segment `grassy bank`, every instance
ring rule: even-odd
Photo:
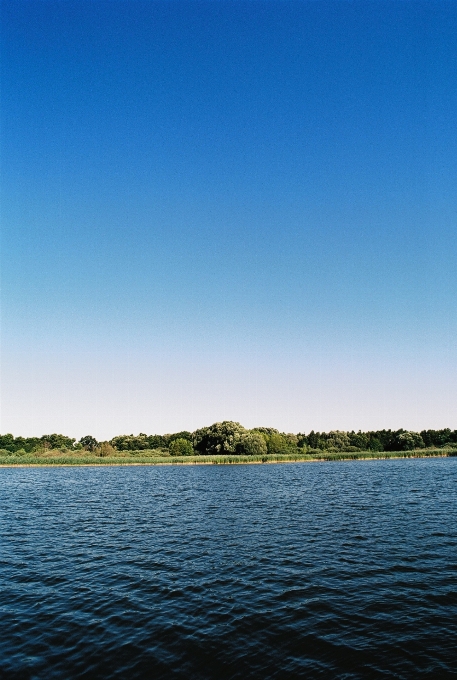
[[[0,466],[56,466],[153,465],[225,464],[273,463],[290,462],[343,461],[381,459],[416,458],[457,456],[457,450],[449,448],[423,449],[410,451],[378,452],[369,451],[361,452],[344,452],[332,453],[323,451],[319,453],[303,454],[298,453],[258,456],[236,455],[206,455],[184,456],[159,456],[144,452],[134,454],[103,457],[87,454],[63,453],[58,451],[49,453],[45,456],[33,454],[17,455],[13,454],[0,456]]]

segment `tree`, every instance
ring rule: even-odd
[[[277,432],[266,437],[266,443],[269,454],[287,454],[296,451],[298,440],[295,435],[281,433]]]
[[[188,439],[182,438],[178,438],[171,441],[169,447],[169,451],[172,456],[190,456],[194,454],[192,443]]]
[[[9,434],[0,435],[0,447],[4,449],[7,449],[7,447],[14,447],[15,438],[14,437],[11,433],[7,433]]]
[[[53,449],[72,448],[76,439],[70,438],[60,434],[51,434],[49,435],[45,435],[41,437],[41,441],[42,445],[46,448]]]
[[[442,447],[449,443],[453,443],[457,442],[457,432],[455,429],[453,432],[448,428],[440,430],[425,430],[420,433],[426,447],[433,446]]]
[[[313,429],[307,436],[301,435],[301,441],[306,443],[312,449],[326,449],[326,437],[325,433],[316,432],[315,433]]]
[[[356,433],[353,431],[348,434],[349,440],[350,442],[350,446],[359,448],[361,450],[367,450],[369,442],[369,435],[366,433],[362,433],[360,430]]]
[[[168,446],[173,440],[178,439],[185,439],[191,442],[192,440],[192,433],[187,431],[181,431],[181,432],[170,434],[163,435],[162,440],[163,438]]]
[[[248,432],[241,435],[236,447],[236,453],[246,455],[267,455],[267,445],[264,437],[259,432]]]
[[[136,451],[150,449],[163,448],[167,446],[167,438],[161,435],[147,435],[143,433],[139,433],[137,436],[133,435],[119,435],[110,440],[110,444],[116,449],[120,451]]]
[[[193,443],[195,450],[205,455],[216,454],[236,453],[236,447],[241,438],[241,435],[246,434],[247,430],[237,422],[229,421],[225,421],[215,423],[208,427],[197,430],[193,433]]]
[[[424,442],[420,434],[415,432],[411,432],[407,431],[402,433],[398,435],[398,442],[400,446],[400,450],[412,450],[424,447]]]
[[[83,447],[85,449],[91,452],[95,450],[98,445],[98,441],[92,436],[90,435],[86,435],[79,440],[79,442]]]
[[[371,436],[369,439],[367,448],[371,451],[377,451],[379,452],[384,450],[384,448],[382,442],[375,436]]]
[[[347,432],[343,431],[335,430],[337,431],[330,431],[328,434],[327,444],[327,448],[333,448],[341,451],[351,445],[350,439]]]
[[[273,434],[279,434],[279,430],[275,429],[276,428],[262,427],[256,427],[251,431],[260,433],[264,435],[268,435],[269,436]]]

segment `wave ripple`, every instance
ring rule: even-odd
[[[191,678],[199,679],[332,678],[457,678],[457,541],[456,502],[457,458],[255,466],[2,469],[0,501],[0,677],[5,678]]]

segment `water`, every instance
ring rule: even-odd
[[[0,678],[31,678],[241,678],[457,678],[457,541],[456,500],[457,460],[446,459],[237,466],[93,468],[0,469]]]

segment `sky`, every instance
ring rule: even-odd
[[[2,0],[1,239],[1,431],[29,437],[54,432],[107,439],[119,434],[191,431],[219,420],[236,420],[247,427],[272,426],[282,431],[457,428],[457,3],[432,1],[279,1]]]

